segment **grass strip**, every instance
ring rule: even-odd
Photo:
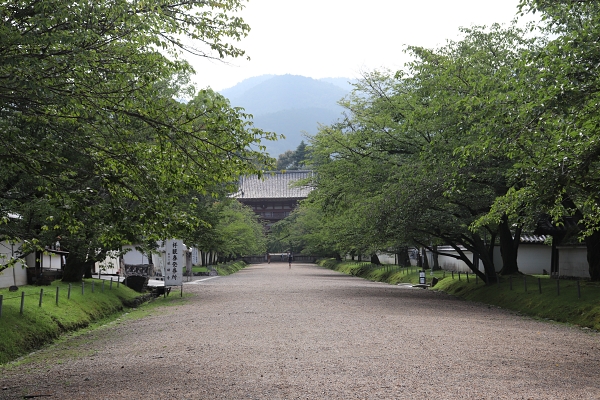
[[[243,261],[236,261],[234,262],[225,264],[221,264],[214,267],[217,272],[218,276],[223,276],[232,274],[246,267],[248,265]]]
[[[600,283],[585,280],[553,279],[546,275],[522,275],[502,276],[498,284],[486,285],[472,274],[443,271],[434,271],[433,276],[426,270],[426,278],[429,283],[432,277],[436,277],[438,282],[433,289],[467,300],[488,304],[516,311],[524,315],[575,325],[600,331]],[[402,283],[419,284],[419,269],[415,267],[402,267],[394,265],[385,265],[379,266],[368,263],[351,261],[338,262],[332,258],[318,262],[321,266],[347,274],[374,281],[395,284]]]
[[[57,339],[66,332],[73,332],[96,325],[119,315],[126,309],[134,306],[141,295],[123,284],[97,279],[84,279],[83,284],[70,284],[55,280],[50,286],[23,286],[16,292],[11,292],[7,289],[0,289],[2,300],[2,312],[0,318],[0,365],[10,362]],[[136,316],[140,319],[154,308],[164,305],[179,304],[182,300],[178,294],[176,296],[160,297],[138,309]],[[230,275],[248,266],[242,261],[219,265],[215,267],[219,275]],[[194,268],[194,272],[208,272],[206,267]],[[21,314],[21,301],[23,297],[23,313]]]
[[[122,284],[117,287],[117,283],[113,282],[111,290],[109,281],[104,281],[104,291],[102,287],[102,280],[96,279],[84,279],[82,292],[82,284],[72,284],[69,296],[69,284],[57,281],[48,286],[23,286],[16,292],[11,292],[7,289],[0,289],[0,294],[3,298],[2,305],[2,314],[0,318],[0,364],[13,360],[59,337],[61,334],[89,326],[94,321],[99,320],[124,309],[125,305],[134,300],[141,295]],[[21,315],[21,301],[23,297],[23,312]],[[58,305],[57,301],[57,287],[58,289]]]

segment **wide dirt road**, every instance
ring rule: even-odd
[[[440,293],[370,282],[330,271],[311,264],[293,264],[291,271],[284,262],[251,266],[231,276],[216,278],[185,286],[185,291],[194,293],[194,297],[185,298],[181,305],[162,308],[141,319],[114,323],[37,353],[38,362],[3,370],[0,379],[0,398],[16,399],[28,395],[45,395],[59,399],[502,399],[600,399],[600,335],[577,329],[531,320],[503,310],[457,300]]]

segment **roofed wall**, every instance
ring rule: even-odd
[[[281,199],[285,198],[292,199],[305,199],[313,188],[306,186],[295,187],[293,183],[312,176],[313,172],[304,170],[292,170],[289,171],[265,172],[261,179],[256,175],[244,176],[240,178],[239,185],[239,191],[233,196],[239,200],[246,199]]]

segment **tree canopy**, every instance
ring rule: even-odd
[[[184,51],[211,58],[239,57],[245,53],[231,44],[245,36],[250,29],[235,13],[243,7],[241,1],[153,1],[133,2],[116,0],[108,2],[17,1],[3,4],[0,43],[0,133],[4,145],[0,151],[0,209],[2,238],[26,241],[30,250],[42,247],[51,238],[59,235],[70,252],[65,277],[73,281],[81,277],[78,265],[93,258],[99,248],[111,248],[135,239],[164,238],[186,226],[193,229],[203,223],[193,211],[202,196],[220,193],[243,173],[257,173],[272,160],[261,150],[250,150],[264,138],[273,140],[275,135],[256,130],[242,110],[232,108],[226,99],[211,90],[197,91],[186,82],[193,69],[181,56]]]
[[[308,154],[315,170],[315,190],[302,206],[313,211],[299,211],[297,217],[322,214],[320,229],[335,238],[330,249],[342,253],[384,251],[409,245],[430,248],[441,244],[450,246],[473,271],[489,282],[499,269],[503,275],[518,272],[517,257],[521,231],[533,232],[539,220],[549,215],[558,226],[569,216],[579,224],[579,238],[587,244],[589,269],[592,280],[600,280],[600,217],[598,202],[598,150],[597,47],[599,7],[595,1],[522,1],[521,11],[542,13],[541,22],[528,31],[512,25],[462,28],[463,38],[437,48],[406,47],[413,59],[402,70],[394,72],[382,70],[366,73],[351,95],[341,102],[347,111],[338,122],[322,128],[309,142]],[[501,246],[502,266],[495,266],[492,254],[495,245]],[[484,264],[482,269],[464,251],[474,254]]]

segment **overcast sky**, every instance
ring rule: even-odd
[[[361,72],[380,68],[399,69],[409,59],[403,52],[405,44],[433,47],[445,44],[446,40],[458,38],[458,28],[462,26],[489,25],[495,22],[508,24],[515,17],[519,0],[373,0],[365,1],[343,0],[249,0],[241,15],[251,28],[250,35],[238,44],[252,60],[228,59],[228,64],[201,58],[189,58],[197,73],[194,80],[198,88],[211,87],[216,90],[232,87],[246,78],[267,74],[296,74],[314,78],[335,77],[357,78]]]

